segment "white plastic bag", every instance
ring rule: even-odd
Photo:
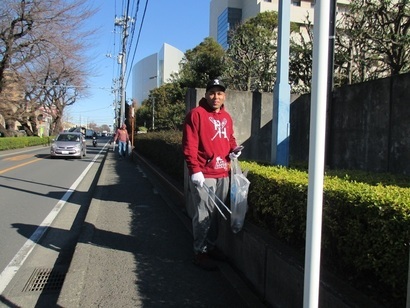
[[[128,141],[127,146],[128,156],[131,156],[132,150],[132,146],[131,141]]]
[[[231,212],[231,228],[234,233],[238,233],[242,228],[244,223],[245,217],[248,207],[247,198],[250,182],[242,172],[237,159],[231,159],[231,188],[230,192]]]

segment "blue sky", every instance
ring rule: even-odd
[[[132,40],[132,48],[127,55],[127,71],[126,78],[128,78],[126,98],[130,98],[132,93],[131,89],[132,79],[128,73],[132,63],[134,65],[143,58],[158,52],[164,43],[170,44],[184,52],[188,49],[192,49],[204,40],[209,34],[209,10],[210,0],[146,0],[141,0],[135,24],[135,31]],[[88,97],[79,99],[74,105],[68,107],[65,114],[67,120],[78,125],[85,125],[93,121],[99,125],[106,124],[111,125],[114,117],[114,111],[113,106],[114,96],[111,91],[113,84],[113,79],[119,77],[120,67],[117,62],[117,58],[120,46],[120,27],[114,27],[114,18],[123,16],[121,0],[89,0],[89,4],[93,7],[100,7],[98,13],[86,22],[86,28],[98,28],[98,33],[90,42],[91,48],[88,53],[92,60],[89,64],[92,73],[88,78]],[[147,1],[148,3],[137,47],[136,45],[144,11]],[[131,5],[137,5],[138,0],[131,0]],[[114,29],[119,33],[114,35]],[[131,42],[131,36],[127,39]],[[111,54],[112,58],[106,57]]]

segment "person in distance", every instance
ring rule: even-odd
[[[120,159],[124,158],[127,154],[127,145],[129,140],[129,136],[128,132],[126,128],[126,124],[122,124],[122,125],[117,131],[115,136],[114,137],[114,146],[116,142],[118,139],[118,152]]]

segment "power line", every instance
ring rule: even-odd
[[[136,53],[138,46],[141,33],[145,17],[148,5],[148,1],[150,0],[147,0],[145,6],[142,19],[141,22],[140,27],[136,44],[133,55],[131,63],[129,72],[128,73],[127,82],[128,82],[130,74],[131,74],[132,68],[132,67]]]
[[[42,88],[48,87],[53,88],[74,88],[91,89],[98,89],[111,91],[113,89],[104,87],[88,86],[79,86],[71,85],[53,84],[42,84],[38,83],[36,85]]]
[[[123,17],[115,19],[115,25],[122,27],[121,46],[121,51],[119,55],[119,62],[121,65],[121,72],[119,80],[120,80],[120,96],[121,100],[120,117],[120,122],[123,124],[125,121],[125,93],[126,95],[125,86],[125,79],[127,59],[127,40],[129,35],[128,28],[133,21],[133,19],[128,15],[129,9],[130,0],[128,0],[126,7],[125,14]]]
[[[112,105],[108,105],[110,106],[103,107],[101,108],[88,110],[80,111],[72,112],[75,113],[85,113],[97,111],[101,110],[105,110],[109,108],[112,108]]]
[[[121,29],[120,43],[118,47],[118,61],[119,67],[118,76],[121,76],[117,79],[113,79],[114,83],[114,93],[120,93],[120,122],[125,121],[125,90],[128,84],[128,81],[130,77],[138,45],[148,5],[148,0],[146,0],[144,11],[139,28],[137,40],[133,48],[136,29],[136,22],[140,6],[140,0],[137,1],[136,6],[134,1],[130,9],[130,0],[122,0],[121,4],[122,11],[121,18],[115,13],[115,23],[114,28],[119,25]],[[132,60],[128,62],[128,51],[132,56]],[[115,96],[115,104],[117,104],[117,99]],[[118,31],[114,31],[115,36]],[[129,15],[133,15],[132,19]],[[116,84],[118,80],[120,84]],[[117,7],[117,2],[114,3]],[[128,27],[130,31],[128,34]]]
[[[131,29],[130,40],[128,46],[128,53],[131,49],[131,47],[133,43],[135,28],[137,17],[138,12],[139,10],[139,6],[140,0],[138,0],[136,10],[133,19],[134,19],[134,23],[132,24]]]

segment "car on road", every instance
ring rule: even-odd
[[[78,132],[61,132],[53,141],[51,145],[50,152],[51,158],[60,157],[71,157],[80,158],[86,156],[86,142],[84,137],[82,133]]]

